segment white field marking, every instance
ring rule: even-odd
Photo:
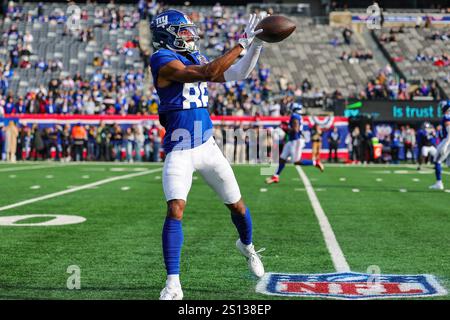
[[[320,191],[318,192],[325,191],[327,190],[324,188],[316,188],[315,191]]]
[[[305,189],[303,188],[296,188],[293,190],[298,191],[305,191]]]
[[[269,190],[266,188],[262,188],[261,187],[260,192],[266,192]]]
[[[342,177],[338,180],[343,182],[346,181],[346,178],[344,177]]]
[[[125,167],[121,167],[123,168],[117,167],[113,168],[110,168],[110,171],[115,172],[122,172],[129,171],[138,172],[142,172],[148,170],[147,168],[137,167],[139,168]]]
[[[149,174],[163,170],[161,167],[156,169],[148,170],[149,171],[135,173],[113,177],[101,180],[91,183],[84,185],[78,186],[68,190],[64,190],[46,195],[33,198],[15,203],[1,207],[0,208],[0,212],[10,209],[45,200],[61,196],[82,190],[88,189],[112,182],[118,181],[120,180],[132,178]]]
[[[198,176],[193,176],[192,180],[193,179],[194,180],[198,180]]]
[[[449,175],[450,175],[450,172],[442,171],[442,174]]]
[[[23,215],[9,216],[0,217],[0,226],[16,226],[20,227],[27,226],[51,226],[73,224],[77,224],[86,221],[86,218],[80,216],[70,215],[43,214],[31,214],[27,215]],[[54,218],[50,220],[37,223],[16,223],[16,222],[27,219],[31,218],[35,218],[37,217],[49,217]]]
[[[129,186],[125,186],[120,188],[122,189],[120,190],[125,191],[130,190],[130,187]]]
[[[419,182],[421,180],[417,178],[413,178],[412,181],[417,182]]]
[[[320,226],[327,247],[332,259],[335,268],[337,272],[349,272],[350,268],[341,249],[325,213],[321,206],[309,179],[300,166],[296,166],[296,168],[304,185],[309,198]]]
[[[298,178],[292,178],[293,181],[300,181],[300,179]]]
[[[445,191],[446,193],[450,193],[450,189],[446,189]]]
[[[49,179],[53,179],[55,177],[52,175],[46,175],[45,178]]]
[[[42,161],[19,161],[15,163],[11,163],[6,161],[1,161],[0,164],[0,166],[8,166],[13,164],[16,165],[26,165],[30,166],[35,165],[41,162]]]
[[[31,186],[30,189],[37,190],[35,189],[39,189],[42,187],[39,185],[33,185],[35,186]]]
[[[374,173],[386,174],[390,174],[393,172],[389,170],[383,170],[381,171],[374,171]]]
[[[356,193],[360,192],[360,190],[355,188],[356,189],[352,189],[352,192]]]
[[[71,165],[73,165],[69,163],[70,164],[47,165],[40,165],[30,166],[32,165],[20,167],[6,168],[0,168],[0,172],[7,172],[18,171],[31,170],[44,169],[48,168],[50,169],[67,166]]]
[[[395,170],[394,173],[397,174],[408,174],[412,173],[414,174],[417,172],[413,172],[406,170]]]
[[[398,190],[402,193],[406,193],[407,191],[407,189],[400,189]]]
[[[316,178],[311,178],[310,181],[318,181],[318,179]]]
[[[108,169],[104,168],[84,168],[86,169],[81,169],[81,171],[88,172],[104,172]]]
[[[161,176],[155,176],[155,180],[157,180],[161,179]]]
[[[434,173],[434,170],[422,169],[416,172],[419,174],[430,174]]]
[[[367,164],[363,165],[359,164],[344,164],[328,163],[327,166],[330,167],[339,167],[343,168],[354,167],[358,167],[363,168],[361,167],[378,168],[382,168],[393,169],[395,170],[399,168],[404,168],[415,169],[417,168],[417,164],[375,164]],[[427,165],[426,167],[431,167],[431,165]]]
[[[84,175],[83,174],[82,179],[88,179],[91,177],[88,175]]]
[[[9,175],[9,178],[16,178],[16,175]]]
[[[384,180],[381,178],[377,178],[376,180],[377,182],[381,182]]]

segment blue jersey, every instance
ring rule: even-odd
[[[446,122],[450,122],[450,115],[448,114],[447,114],[443,116],[442,123],[442,137],[443,139],[447,138],[448,134],[446,126]]]
[[[172,82],[169,86],[162,88],[157,86],[158,73],[161,67],[174,60],[179,60],[185,65],[199,65],[207,63],[207,59],[199,53],[195,52],[185,56],[167,49],[160,49],[152,54],[150,64],[155,87],[160,100],[158,110],[160,121],[166,130],[163,145],[164,150],[167,154],[174,149],[179,150],[197,147],[207,141],[212,135],[212,122],[208,110],[208,92],[206,82],[185,83],[177,82]]]
[[[289,135],[289,141],[292,141],[300,139],[302,134],[302,125],[303,127],[302,117],[300,114],[294,113],[291,116],[289,123],[290,128],[292,129],[294,120],[296,120],[298,121],[300,126],[300,130],[297,132],[290,132]]]
[[[423,145],[427,131],[424,129],[422,128],[418,130],[417,135],[417,141],[419,146]]]
[[[436,136],[433,131],[429,130],[423,130],[423,128],[421,133],[420,131],[420,145],[423,146],[435,146],[436,144]]]
[[[420,146],[435,146],[437,141],[436,140],[436,134],[431,130],[424,129],[420,129],[418,132],[417,137],[419,147]]]

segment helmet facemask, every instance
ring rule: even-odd
[[[173,43],[173,46],[167,45],[168,48],[174,51],[183,52],[187,52],[191,53],[197,51],[198,51],[197,43],[200,38],[198,34],[197,27],[193,24],[182,24],[176,26],[170,25],[167,29],[169,32],[176,36],[176,37]]]

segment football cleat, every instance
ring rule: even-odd
[[[182,300],[183,298],[183,293],[181,287],[171,287],[166,285],[166,287],[161,291],[159,300]]]
[[[324,172],[324,166],[320,161],[316,161],[315,167],[316,167],[322,172]]]
[[[236,246],[241,253],[243,255],[246,257],[250,271],[256,276],[260,278],[264,276],[265,273],[263,264],[262,264],[259,253],[265,250],[265,248],[263,248],[257,251],[255,251],[253,244],[248,245],[244,245],[239,238],[236,242]]]
[[[437,181],[435,184],[429,187],[430,189],[439,190],[443,190],[444,188],[442,181]]]
[[[275,183],[279,183],[279,177],[275,175],[273,175],[273,176],[266,179],[266,183],[269,184]]]

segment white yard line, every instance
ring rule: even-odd
[[[322,208],[314,190],[309,179],[300,166],[296,166],[296,168],[304,185],[306,190],[312,206],[319,223],[325,242],[332,259],[332,261],[337,272],[349,272],[350,268],[341,249],[334,233],[326,215]]]
[[[12,172],[16,171],[33,170],[41,169],[52,168],[50,169],[61,167],[72,165],[73,165],[71,162],[70,164],[66,164],[48,165],[35,165],[37,166],[28,165],[20,167],[2,168],[0,168],[0,172]]]
[[[155,169],[141,172],[124,175],[108,178],[84,185],[61,191],[33,198],[15,203],[1,207],[0,208],[0,212],[3,211],[18,207],[45,200],[61,196],[82,190],[88,189],[112,182],[118,181],[120,180],[132,178],[157,172],[162,170],[162,168]]]

